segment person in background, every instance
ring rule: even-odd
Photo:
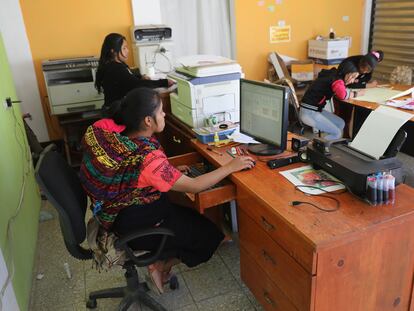
[[[349,88],[369,88],[376,87],[379,83],[375,80],[371,81],[372,74],[378,62],[382,62],[384,55],[383,51],[377,50],[379,51],[372,51],[365,55],[357,55],[349,57],[343,60],[338,67],[338,71],[343,75],[344,75],[350,72],[358,71],[359,75],[352,84],[348,85]]]
[[[91,200],[91,209],[101,228],[121,235],[125,235],[137,229],[157,226],[170,229],[175,233],[175,237],[169,237],[166,242],[164,256],[161,260],[148,267],[149,273],[159,292],[163,293],[163,285],[169,280],[171,267],[181,261],[191,268],[209,260],[225,236],[211,221],[192,209],[174,205],[167,200],[166,193],[170,190],[195,193],[202,191],[212,186],[234,172],[255,166],[252,157],[244,156],[233,159],[220,168],[195,178],[190,178],[183,173],[189,169],[185,166],[175,168],[170,164],[162,148],[154,135],[164,129],[165,123],[161,100],[157,92],[147,88],[135,88],[119,101],[114,102],[106,112],[111,117],[96,122],[87,129],[83,139],[84,154],[80,170],[80,178],[86,192]],[[159,238],[147,237],[135,241],[129,245],[133,250],[154,250],[159,244]]]
[[[343,119],[330,112],[323,109],[326,105],[326,101],[334,97],[338,98],[340,100],[357,97],[365,91],[352,91],[346,88],[346,86],[354,82],[358,75],[356,71],[341,75],[336,68],[329,70],[322,70],[316,79],[305,93],[302,99],[300,106],[299,117],[303,123],[327,134],[324,139],[330,140],[342,138],[342,133],[345,123]]]
[[[104,104],[107,108],[113,102],[122,98],[131,90],[138,87],[147,87],[151,88],[168,87],[172,85],[173,81],[168,79],[150,80],[146,76],[142,76],[138,71],[137,75],[132,72],[126,63],[129,55],[129,51],[125,37],[117,33],[111,33],[106,36],[102,45],[98,68],[96,74],[95,86],[99,93],[104,92]]]

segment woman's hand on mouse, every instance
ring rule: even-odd
[[[254,167],[255,165],[255,161],[252,157],[248,156],[240,156],[233,159],[227,165],[233,173],[244,169],[250,169]]]

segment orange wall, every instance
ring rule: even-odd
[[[85,1],[77,0],[20,0],[21,7],[32,54],[48,129],[52,140],[60,137],[60,131],[55,119],[50,115],[45,97],[47,95],[40,62],[45,59],[62,58],[82,56],[99,56],[104,36],[111,32],[117,32],[122,34],[130,41],[129,29],[133,22],[131,0],[89,0]],[[129,60],[131,66],[133,60],[131,56]]]
[[[267,54],[272,51],[304,60],[307,56],[307,40],[313,38],[317,35],[328,35],[329,29],[333,28],[337,36],[352,36],[352,45],[348,54],[359,54],[361,41],[364,0],[311,0],[280,0],[281,4],[275,4],[279,1],[271,0],[236,0],[236,36],[237,58],[248,78],[261,80],[266,77],[267,65]],[[278,43],[271,44],[269,40],[269,26],[277,26],[279,20],[284,20],[286,25],[291,25],[291,41],[287,43]],[[349,22],[342,21],[342,16],[349,16]],[[268,10],[269,4],[274,6],[274,13]],[[260,2],[265,4],[259,7]]]

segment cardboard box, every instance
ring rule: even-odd
[[[323,39],[321,40],[308,40],[308,57],[314,58],[327,59],[342,59],[348,57],[349,41],[341,39]]]
[[[305,61],[296,61],[291,63],[291,77],[296,80],[299,81],[309,81],[313,80],[314,76],[314,64],[312,60],[307,60]]]

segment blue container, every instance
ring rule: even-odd
[[[206,144],[209,143],[214,142],[214,133],[205,134],[201,133],[195,129],[194,130],[194,131],[196,134],[197,139],[202,143]],[[224,140],[228,139],[227,135],[229,135],[233,133],[236,129],[237,128],[231,128],[231,129],[219,131],[217,132],[220,140]]]

